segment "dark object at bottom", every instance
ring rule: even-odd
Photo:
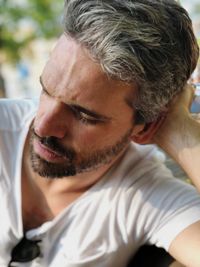
[[[156,246],[152,246],[144,245],[146,246],[142,246],[131,260],[127,266],[128,267],[169,267],[169,266],[174,260],[165,250],[161,248],[157,248]]]
[[[9,263],[8,267],[12,267],[12,263],[15,262],[22,262],[20,263],[32,261],[34,259],[40,256],[40,247],[38,246],[38,242],[40,242],[40,240],[35,241],[31,240],[28,239],[24,236],[20,241],[13,249],[11,255],[11,259]]]

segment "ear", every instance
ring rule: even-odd
[[[155,134],[162,123],[164,119],[163,115],[162,117],[160,117],[155,121],[141,125],[136,125],[133,130],[131,137],[132,141],[139,144],[148,144],[154,142],[152,141]]]

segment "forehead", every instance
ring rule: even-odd
[[[100,65],[92,59],[87,50],[82,45],[78,43],[72,38],[64,34],[60,38],[50,57],[50,58],[44,69],[42,76],[43,83],[50,93],[66,102],[70,101],[80,105],[85,105],[97,111],[101,110],[103,105],[107,110],[109,106],[118,105],[118,108],[129,108],[125,100],[133,96],[134,86],[121,81],[115,80],[108,77],[103,71]]]

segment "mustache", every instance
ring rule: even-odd
[[[56,153],[57,153],[65,158],[66,158],[71,161],[75,158],[76,153],[75,152],[72,148],[67,148],[62,146],[57,138],[53,136],[41,137],[37,135],[33,127],[32,128],[32,134],[33,138],[35,138],[43,145],[50,149]]]

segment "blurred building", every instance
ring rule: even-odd
[[[39,77],[52,49],[55,43],[55,40],[46,41],[44,40],[36,40],[31,43],[29,49],[29,53],[24,53],[24,55],[21,59],[16,65],[4,63],[2,70],[3,76],[5,78],[6,94],[7,97],[23,97],[27,98],[39,96],[40,90],[41,92],[41,87],[39,81]],[[30,52],[31,49],[31,54]]]
[[[0,84],[1,88],[0,97],[2,96],[1,92],[6,88],[6,97],[31,97],[38,96],[41,90],[39,82],[39,77],[46,61],[48,60],[49,54],[55,42],[56,38],[60,33],[62,28],[61,21],[61,11],[63,7],[64,0],[53,1],[55,0],[36,1],[32,0],[5,0],[1,2],[0,15],[0,63],[1,69]]]

